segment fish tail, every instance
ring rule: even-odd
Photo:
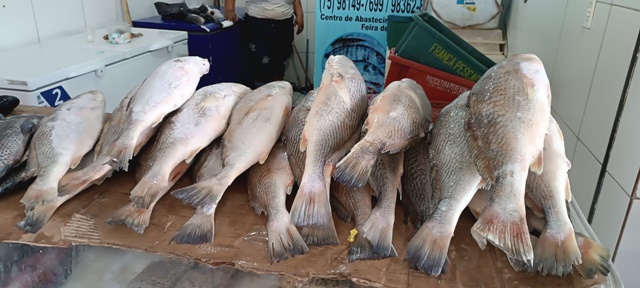
[[[303,177],[291,208],[291,221],[294,225],[304,227],[326,228],[333,223],[329,198],[325,184],[325,180],[322,173],[315,173],[308,168]]]
[[[377,153],[375,147],[367,142],[361,141],[355,145],[351,151],[343,158],[338,163],[335,170],[334,177],[336,180],[351,189],[361,189],[367,182],[371,173],[374,164],[377,158]]]
[[[334,245],[339,245],[339,241],[333,220],[331,220],[330,224],[324,227],[302,227],[301,235],[307,245],[317,246]]]
[[[99,162],[94,162],[94,163],[79,171],[70,172],[61,178],[58,189],[59,189],[59,196],[76,195],[85,190],[92,185],[100,185],[105,180],[111,176],[115,168],[107,164],[103,164]]]
[[[580,233],[575,232],[575,236],[582,256],[582,263],[575,266],[576,270],[585,278],[590,279],[596,278],[597,273],[607,277],[611,269],[611,254],[608,248]]]
[[[16,227],[28,233],[35,233],[42,229],[42,228],[49,220],[53,214],[57,209],[64,202],[58,201],[53,202],[42,205],[35,206],[32,210],[27,213],[25,218],[18,223]]]
[[[169,243],[174,242],[177,244],[198,245],[202,244],[212,243],[214,238],[214,214],[208,214],[198,208],[195,214],[180,228],[172,238]]]
[[[35,180],[29,187],[20,201],[23,204],[28,207],[31,206],[46,204],[54,201],[58,195],[58,187],[57,182],[49,181],[46,177],[38,176]]]
[[[169,184],[166,180],[166,178],[160,177],[155,177],[155,172],[154,175],[145,175],[136,185],[130,193],[130,199],[137,207],[141,207],[147,209],[152,205],[157,202],[162,195],[169,189],[170,189]],[[162,180],[155,180],[159,178]]]
[[[135,151],[135,145],[137,141],[135,133],[129,130],[129,131],[120,137],[117,141],[112,144],[109,154],[118,164],[117,166],[124,171],[128,171],[129,162],[133,157]]]
[[[486,247],[487,241],[507,254],[507,257],[512,257],[526,263],[530,266],[533,266],[533,250],[530,239],[525,216],[519,211],[502,206],[498,209],[490,205],[485,208],[472,228],[470,232],[482,250]]]
[[[450,229],[440,229],[439,225],[433,222],[429,221],[424,223],[410,241],[408,245],[404,261],[409,263],[411,267],[429,275],[436,276],[446,273],[446,266],[448,262],[447,257],[448,250],[453,233]]]
[[[549,274],[556,276],[564,277],[572,271],[572,266],[581,264],[581,254],[576,241],[575,233],[571,225],[567,220],[567,224],[560,227],[562,229],[553,229],[549,224],[549,220],[547,220],[547,225],[538,239],[534,249],[534,267],[545,276]]]
[[[35,176],[35,171],[28,169],[25,163],[5,176],[0,183],[0,195],[8,194],[8,193],[12,192],[17,185],[30,179]]]
[[[360,260],[376,260],[380,259],[373,250],[373,246],[369,240],[361,233],[357,233],[353,242],[351,243],[347,254],[347,258],[349,262]]]
[[[131,229],[140,234],[143,234],[145,229],[149,224],[152,210],[136,207],[134,203],[130,203],[125,206],[117,210],[113,213],[107,218],[106,223],[113,225],[120,225],[125,224]]]
[[[271,263],[283,261],[289,259],[289,256],[293,257],[304,254],[309,250],[304,240],[294,225],[290,223],[289,215],[284,215],[284,217],[273,217],[270,215],[267,223],[268,243],[268,250]]]
[[[229,185],[224,184],[216,178],[211,178],[171,192],[171,195],[185,203],[194,206],[195,208],[204,209],[205,211],[214,210],[218,202]]]
[[[373,210],[370,216],[365,222],[363,226],[363,233],[366,238],[371,241],[375,253],[382,258],[397,257],[397,253],[392,243],[393,231],[393,218],[389,219],[385,214],[385,210],[379,207],[379,203]]]

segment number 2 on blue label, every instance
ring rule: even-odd
[[[39,94],[42,96],[49,106],[54,107],[56,107],[61,104],[71,99],[69,95],[65,89],[61,86],[57,86],[48,90],[43,91]]]

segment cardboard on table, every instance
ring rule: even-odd
[[[187,258],[214,266],[229,265],[241,270],[263,273],[273,273],[299,280],[315,278],[345,279],[359,284],[381,287],[593,287],[607,282],[606,278],[600,276],[591,280],[584,279],[576,272],[564,278],[550,276],[544,277],[538,273],[515,272],[511,267],[504,253],[488,245],[486,250],[481,250],[471,236],[470,230],[476,218],[466,209],[460,217],[448,254],[450,262],[446,275],[432,277],[409,268],[403,261],[408,243],[416,231],[411,224],[403,224],[403,209],[397,204],[393,243],[400,257],[374,261],[358,261],[349,263],[346,258],[348,247],[347,237],[354,223],[345,223],[334,216],[335,225],[340,239],[340,246],[311,247],[309,253],[278,263],[271,264],[267,255],[266,216],[257,216],[249,204],[244,175],[239,177],[227,191],[218,206],[215,216],[215,226],[214,243],[199,246],[168,244],[175,232],[194,214],[194,208],[166,194],[154,208],[150,224],[143,234],[138,234],[124,225],[110,225],[104,222],[112,212],[129,203],[129,193],[135,185],[134,170],[127,172],[117,172],[100,186],[93,186],[60,207],[42,230],[35,234],[26,234],[14,226],[24,217],[24,208],[19,202],[30,181],[17,188],[15,192],[0,198],[0,240],[46,246],[67,246],[77,244],[118,247]],[[48,114],[52,108],[20,107],[14,113],[31,113]],[[192,178],[189,172],[171,190],[192,184]]]

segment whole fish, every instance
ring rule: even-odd
[[[440,111],[431,131],[431,142],[429,148],[429,154],[433,192],[433,200],[436,204],[434,210],[409,242],[405,260],[420,271],[435,276],[444,273],[449,245],[459,218],[461,214],[475,193],[482,185],[482,181],[472,157],[469,144],[469,136],[465,129],[466,108],[469,92],[465,92]]]
[[[226,190],[238,176],[257,163],[264,164],[272,148],[278,139],[284,124],[291,110],[293,89],[290,83],[283,81],[275,81],[262,86],[243,97],[234,108],[231,114],[228,127],[223,137],[223,146],[222,150],[223,166],[222,170],[215,176],[186,187],[176,190],[171,193],[176,198],[197,208],[196,214],[179,230],[173,238],[179,244],[201,244],[213,241],[214,223],[213,218],[217,204]]]
[[[130,228],[139,233],[143,233],[149,223],[153,207],[169,190],[186,171],[200,151],[208,146],[226,130],[229,117],[234,106],[250,89],[244,85],[232,83],[220,83],[201,88],[161,126],[158,137],[155,142],[150,156],[146,161],[152,162],[150,170],[145,173],[131,192],[131,203],[113,213],[106,222],[113,224],[125,224]]]
[[[612,267],[610,260],[611,256],[609,249],[596,241],[581,233],[575,231],[575,237],[581,256],[581,264],[574,264],[576,269],[583,278],[591,279],[595,278],[597,274],[607,277]],[[488,203],[491,196],[491,192],[487,190],[481,189],[476,192],[468,207],[475,217],[478,217],[485,208]],[[535,212],[528,207],[526,217],[529,230],[533,233],[535,232],[540,233],[546,229],[547,223],[545,219],[546,215],[537,216]],[[510,259],[511,263],[517,271],[526,270],[530,268],[515,259]],[[567,199],[566,203],[568,207],[569,202]],[[539,244],[535,243],[536,248]]]
[[[294,225],[324,230],[332,233],[323,238],[330,240],[327,244],[339,242],[333,223],[329,198],[331,174],[339,158],[334,156],[335,153],[343,153],[344,147],[358,130],[367,108],[366,87],[362,76],[351,60],[344,56],[329,56],[325,66],[321,83],[306,120],[300,142],[300,150],[306,152],[304,170],[297,193],[291,209],[291,218]]]
[[[39,115],[20,115],[18,116],[13,116],[0,120],[0,179],[11,169],[23,162],[26,158],[25,151],[31,138],[43,116]]]
[[[511,56],[488,70],[472,88],[467,104],[469,110],[466,121],[467,129],[470,135],[471,151],[479,172],[485,183],[491,185],[492,197],[487,207],[472,228],[472,235],[480,247],[484,248],[488,241],[511,257],[533,266],[534,255],[525,218],[525,187],[529,169],[539,174],[543,171],[543,155],[542,151],[549,121],[551,97],[550,85],[542,61],[534,54],[517,54]]]
[[[362,189],[352,190],[337,182],[331,182],[331,201],[332,207],[338,216],[346,222],[354,221],[356,233],[355,237],[349,240],[350,244],[347,256],[348,261],[351,262],[358,260],[375,260],[381,258],[373,251],[373,246],[369,240],[365,238],[363,233],[364,229],[364,224],[371,214],[372,208],[372,203],[371,198],[374,192],[370,185],[366,185]]]
[[[20,102],[19,98],[18,98],[14,96],[4,95],[0,95],[0,118],[7,116],[18,106],[19,106]]]
[[[129,92],[112,113],[105,123],[99,139],[94,148],[93,156],[94,161],[87,166],[78,170],[68,171],[60,180],[58,186],[58,194],[56,199],[44,205],[39,205],[26,213],[26,217],[21,222],[23,227],[27,227],[31,231],[38,231],[47,223],[53,214],[62,204],[71,199],[92,185],[99,185],[105,180],[110,177],[115,169],[112,159],[105,150],[125,129],[125,122],[127,115],[126,108],[139,87],[137,86]],[[141,148],[155,132],[157,128],[147,129],[138,139],[139,142],[137,146]],[[84,158],[91,155],[87,154]],[[17,180],[22,177],[16,177]]]
[[[415,227],[418,229],[427,218],[431,211],[435,209],[435,201],[433,201],[433,195],[431,173],[431,165],[429,159],[428,135],[410,147],[404,152],[403,173],[401,180],[402,193],[401,202],[405,210]]]
[[[308,248],[304,240],[300,235],[296,227],[290,223],[290,216],[285,205],[287,195],[290,195],[294,182],[294,177],[290,167],[285,146],[281,143],[276,143],[272,149],[265,163],[263,164],[256,164],[249,169],[247,184],[250,202],[251,206],[255,208],[257,215],[263,213],[268,217],[267,226],[269,258],[271,262],[278,262],[289,259],[289,255],[292,257],[306,253]]]
[[[392,82],[384,91],[375,98],[369,108],[368,115],[363,127],[367,133],[336,166],[335,179],[351,188],[361,188],[367,183],[373,166],[378,156],[383,153],[394,154],[404,150],[421,138],[425,136],[430,124],[432,115],[432,108],[423,89],[413,80],[406,78],[401,80]]]
[[[210,66],[208,60],[194,56],[175,58],[165,62],[155,69],[147,79],[142,83],[135,96],[130,101],[126,109],[128,114],[125,121],[126,130],[108,147],[109,154],[116,160],[119,168],[128,171],[128,164],[135,154],[136,147],[139,143],[138,138],[147,130],[156,126],[161,123],[165,116],[179,108],[194,94],[201,77],[209,72]]]
[[[35,172],[37,176],[34,182],[30,185],[21,201],[27,207],[26,211],[30,210],[36,205],[46,204],[55,200],[58,195],[58,184],[63,175],[71,168],[75,168],[87,153],[91,150],[98,139],[103,126],[105,99],[101,91],[93,90],[70,99],[54,109],[53,113],[43,118],[40,122],[37,130],[34,134],[30,144],[28,162],[28,169]],[[32,229],[19,224],[21,229],[27,231]]]
[[[566,158],[563,135],[561,130],[554,118],[550,115],[547,135],[544,140],[544,149],[543,172],[539,175],[534,172],[530,172],[526,181],[526,195],[539,207],[544,211],[546,223],[534,249],[534,267],[544,275],[564,276],[572,271],[572,265],[577,265],[581,263],[581,256],[575,236],[573,226],[569,218],[566,204],[571,198],[571,192],[568,171],[571,167],[571,162]]]

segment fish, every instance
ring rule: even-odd
[[[38,231],[46,224],[57,209],[66,202],[93,185],[99,185],[112,175],[118,165],[108,154],[106,148],[126,129],[125,122],[127,115],[126,108],[140,86],[140,84],[131,90],[123,99],[106,120],[99,138],[93,149],[93,155],[87,154],[84,158],[92,156],[93,160],[89,165],[81,169],[71,170],[66,173],[60,180],[58,184],[58,194],[55,200],[43,205],[38,205],[26,213],[25,218],[20,222],[22,227],[28,227],[32,231]],[[137,146],[141,147],[155,134],[157,127],[146,130],[138,139],[139,142]],[[15,177],[14,179],[23,179],[29,175],[23,173],[20,177]]]
[[[325,235],[318,235],[318,239],[326,239],[320,245],[339,243],[333,221],[329,199],[331,174],[342,153],[348,150],[350,140],[354,138],[360,127],[368,104],[364,79],[351,60],[344,56],[339,55],[329,57],[325,65],[321,83],[306,120],[301,136],[299,149],[305,153],[305,162],[303,174],[290,212],[292,221],[297,226],[306,227],[329,233]]]
[[[214,140],[210,145],[201,152],[201,156],[198,160],[194,165],[193,173],[193,177],[196,183],[203,181],[216,175],[221,171],[224,165],[224,161],[222,157],[222,149],[223,147],[222,138],[217,138],[219,139]]]
[[[0,118],[3,117],[8,116],[20,103],[20,99],[14,96],[6,95],[0,95]]]
[[[40,115],[18,115],[16,116],[11,116],[4,119],[0,120],[0,180],[10,170],[26,160],[25,150],[27,149],[29,142],[39,123],[44,116]]]
[[[566,202],[571,200],[571,191],[568,173],[572,163],[566,157],[562,131],[553,117],[549,116],[548,132],[545,137],[543,152],[544,156],[543,163],[543,172],[539,175],[535,172],[529,171],[526,183],[526,197],[530,198],[544,213],[546,224],[534,248],[534,267],[544,275],[551,275],[563,277],[572,272],[572,266],[581,264],[581,255],[576,241],[575,234],[567,209]]]
[[[201,77],[209,72],[210,65],[207,59],[193,56],[177,58],[164,62],[151,73],[141,85],[135,95],[130,101],[126,109],[128,115],[124,123],[125,130],[108,148],[109,153],[115,160],[119,169],[128,171],[129,162],[140,148],[135,144],[139,144],[138,139],[147,130],[160,124],[167,115],[181,107],[187,100],[193,96]]]
[[[98,139],[103,126],[105,103],[105,96],[99,90],[93,90],[77,96],[63,103],[54,109],[53,113],[43,118],[38,125],[38,127],[31,140],[27,162],[29,170],[33,170],[37,175],[35,180],[28,188],[20,202],[24,204],[27,212],[37,205],[46,204],[55,200],[58,195],[58,185],[60,180],[70,168],[75,168],[83,158],[93,147]],[[24,226],[21,221],[18,226],[25,231],[32,231],[30,227]]]
[[[598,274],[607,277],[612,269],[611,254],[608,248],[587,236],[581,233],[574,231],[576,240],[581,257],[581,264],[572,263],[583,278],[590,279],[595,278]],[[528,206],[526,210],[526,216],[528,227],[531,233],[530,237],[535,239],[534,232],[540,233],[546,229],[546,217],[544,210],[542,215],[538,215],[534,211],[535,207]],[[489,190],[479,189],[476,193],[468,205],[469,209],[476,218],[482,213],[489,201],[492,194]],[[528,266],[512,258],[508,258],[516,271],[531,270]],[[567,208],[569,204],[569,200],[565,200]],[[566,214],[569,215],[569,210]]]
[[[317,90],[312,90],[307,93],[299,105],[294,108],[293,109],[284,126],[282,131],[281,140],[287,148],[288,160],[296,181],[299,185],[303,175],[306,153],[300,149],[300,143],[302,132],[304,128],[307,117],[317,94]]]
[[[0,196],[13,192],[15,187],[19,184],[27,181],[35,177],[35,171],[27,169],[27,163],[23,163],[10,171],[5,177],[0,179]]]
[[[367,133],[336,166],[334,175],[335,179],[350,188],[362,188],[367,182],[378,156],[384,153],[394,154],[402,151],[425,136],[431,122],[432,108],[422,87],[413,80],[404,77],[404,79],[390,83],[383,92],[374,98],[368,110],[368,114],[362,129]]]
[[[374,252],[372,243],[362,234],[364,224],[371,214],[372,208],[372,197],[375,193],[373,189],[370,185],[366,185],[361,189],[353,190],[335,181],[331,183],[331,194],[330,199],[333,209],[340,218],[347,223],[353,220],[356,235],[351,239],[347,240],[350,242],[349,249],[347,253],[347,261],[352,262],[359,260],[375,260],[382,259]]]
[[[551,97],[550,84],[542,61],[535,54],[515,54],[508,57],[488,70],[472,88],[467,101],[468,113],[465,121],[470,137],[471,152],[482,179],[490,188],[492,195],[491,201],[471,229],[472,236],[481,248],[485,249],[487,241],[504,251],[507,255],[533,266],[534,253],[529,237],[525,215],[525,187],[529,169],[539,174],[543,172],[543,147],[549,121]]]
[[[214,241],[214,214],[218,203],[224,193],[237,177],[246,171],[256,163],[264,164],[272,148],[278,140],[286,120],[292,109],[292,99],[293,89],[290,83],[283,81],[273,81],[262,86],[245,95],[232,110],[227,130],[222,137],[223,141],[222,153],[223,167],[216,175],[189,186],[173,191],[171,195],[185,203],[196,207],[196,213],[179,230],[171,240],[178,244],[201,244]]]
[[[409,242],[404,260],[421,272],[434,276],[446,273],[446,267],[448,248],[460,215],[479,188],[484,187],[483,183],[472,156],[470,144],[470,137],[465,128],[465,120],[468,112],[466,108],[469,92],[464,92],[440,111],[431,131],[431,141],[428,152],[431,171],[433,200],[436,204],[434,209]]]
[[[190,99],[163,123],[149,158],[140,160],[152,163],[149,170],[144,174],[130,193],[131,202],[113,213],[106,221],[110,224],[124,224],[141,235],[149,224],[152,211],[155,205],[181,177],[191,165],[197,154],[211,144],[211,142],[223,134],[227,127],[227,122],[233,108],[243,96],[250,92],[249,88],[243,85],[234,83],[218,83],[198,89]]]
[[[250,204],[259,216],[262,212],[267,216],[268,254],[271,263],[283,261],[295,256],[305,254],[309,249],[295,226],[291,224],[289,213],[286,208],[286,196],[291,194],[294,182],[294,177],[289,164],[286,147],[280,141],[273,146],[267,159],[263,164],[255,164],[249,169],[247,182]]]
[[[410,147],[404,152],[403,173],[401,180],[402,193],[401,202],[406,213],[417,230],[435,208],[435,201],[433,201],[433,194],[431,174],[431,165],[429,159],[429,132],[427,136],[423,138]]]

